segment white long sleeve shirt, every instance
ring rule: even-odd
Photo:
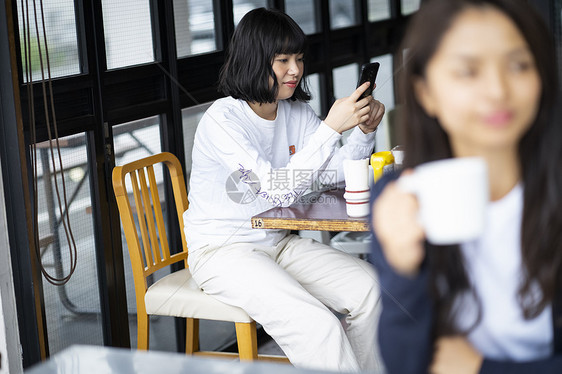
[[[183,215],[188,248],[193,252],[207,245],[222,245],[241,242],[253,242],[265,245],[274,245],[287,234],[286,230],[251,229],[251,217],[275,206],[288,206],[320,179],[327,184],[343,180],[342,160],[370,157],[374,146],[374,132],[366,135],[358,128],[354,129],[344,146],[338,147],[341,135],[321,121],[308,104],[283,100],[279,102],[275,120],[266,120],[258,116],[245,101],[227,97],[218,100],[206,111],[197,128],[193,147],[191,177],[188,186],[189,209]]]

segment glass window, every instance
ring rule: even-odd
[[[41,266],[50,276],[61,278],[69,274],[71,266],[71,256],[76,259],[76,267],[68,282],[63,285],[56,286],[43,279],[43,290],[49,347],[50,353],[54,354],[74,344],[103,345],[101,310],[98,289],[98,279],[90,185],[90,179],[85,133],[59,138],[68,211],[65,206],[58,153],[54,147],[54,166],[52,161],[49,142],[36,143],[38,223]],[[61,216],[68,217],[70,223],[69,227],[73,240],[67,235]]]
[[[208,52],[216,50],[216,41],[213,0],[173,0],[175,31],[178,57],[185,57],[191,55]]]
[[[394,83],[393,60],[391,54],[374,57],[370,62],[380,62],[380,68],[376,80],[376,87],[374,93],[374,97],[385,105],[385,109],[386,113],[377,131],[375,148],[378,150],[386,150],[390,149],[389,133],[387,121],[387,113],[394,108],[395,104],[394,99]],[[334,94],[336,99],[342,98],[348,96],[355,90],[360,68],[360,64],[351,64],[333,69],[334,83]],[[351,131],[343,132],[343,143]]]
[[[359,64],[351,64],[333,69],[334,87],[334,93],[335,99],[338,99],[349,96],[356,88],[357,83],[359,74]],[[352,130],[348,130],[343,133],[342,142],[344,143]]]
[[[370,60],[373,62],[379,62],[380,66],[376,81],[376,87],[374,93],[374,97],[385,105],[385,115],[377,131],[376,140],[376,150],[390,150],[390,143],[391,131],[389,130],[388,117],[388,113],[395,107],[394,94],[394,81],[393,60],[392,55],[388,54],[387,55],[379,56]]]
[[[192,163],[192,152],[196,129],[200,120],[204,113],[213,102],[182,109],[182,119],[184,143],[186,174],[186,180],[189,181]]]
[[[330,0],[330,20],[332,29],[342,28],[351,26],[356,25],[358,21],[356,14],[356,1],[346,0]]]
[[[77,74],[81,73],[79,61],[74,0],[59,0],[55,2],[49,1],[43,3],[45,27],[49,58],[50,74],[51,78]],[[35,26],[35,14],[33,10],[33,2],[26,2],[27,6],[22,10],[21,1],[17,1],[18,23],[23,71],[23,82],[29,81],[26,77],[27,67],[25,60],[24,36],[28,33],[24,31],[29,29],[30,42],[26,44],[30,50],[29,54],[31,60],[32,80],[42,80],[38,46],[40,45],[45,79],[48,78],[45,43],[43,32],[43,25],[39,6],[37,6],[37,21],[39,28],[39,38]],[[26,15],[29,6],[29,18]]]
[[[161,152],[160,138],[159,115],[118,125],[113,127],[115,160],[117,166]],[[159,316],[150,318],[150,348],[155,350],[172,351],[176,350],[175,331],[175,325],[172,318]],[[122,234],[124,267],[125,275],[131,346],[136,348],[137,342],[136,302],[132,269],[126,240]],[[156,181],[163,182],[163,171],[161,165],[154,168]],[[157,272],[153,280],[154,281],[165,275]],[[163,193],[159,198],[164,199]],[[130,183],[129,178],[125,182]]]
[[[160,137],[159,116],[147,118],[115,126],[113,128],[116,165],[122,165],[133,160],[161,152]],[[233,323],[228,322],[200,320],[200,349],[205,350],[216,350],[235,342],[235,328]],[[150,349],[173,352],[177,351],[175,335],[176,329],[174,318],[163,316],[150,316]],[[129,313],[129,323],[131,346],[137,347],[136,303],[131,265],[125,238],[123,236],[123,253],[127,295],[127,302]],[[185,152],[191,157],[191,151],[195,129],[202,114],[211,103],[185,109],[182,112],[186,148]],[[170,273],[168,269],[162,269],[154,273],[153,283]],[[155,176],[157,181],[163,183],[164,174],[161,165],[155,167]],[[163,192],[159,194],[164,210],[165,208],[165,196]],[[191,163],[189,160],[188,169],[190,169]]]
[[[312,34],[318,32],[316,25],[316,14],[314,4],[314,0],[287,0],[285,3],[285,10],[288,15],[292,17],[295,21],[302,29],[306,34]]]
[[[267,7],[267,0],[233,0],[233,9],[234,25],[237,26],[242,17],[248,12],[253,9],[261,7]]]
[[[371,59],[371,62],[379,62],[380,66],[376,80],[376,87],[374,93],[375,98],[383,103],[387,109],[394,108],[394,84],[393,61],[392,54],[387,54],[380,56]]]
[[[369,0],[368,5],[368,19],[370,22],[381,21],[379,20],[389,19],[391,15],[390,8],[388,0]]]
[[[235,325],[232,323],[222,321],[200,320],[200,345],[202,350],[218,350],[222,347],[228,346],[236,341]],[[188,192],[189,190],[189,184],[192,161],[192,155],[193,143],[197,126],[201,118],[205,112],[212,104],[212,102],[182,109],[182,118],[184,142],[184,146],[186,161],[186,178]]]
[[[122,124],[113,127],[114,142],[115,162],[117,166],[145,157],[161,152],[160,131],[159,125],[160,121],[160,116],[151,117]]]
[[[421,0],[401,0],[401,7],[402,13],[403,15],[407,15],[411,14],[415,12],[419,9],[420,3]]]
[[[154,61],[153,35],[149,0],[121,0],[117,1],[107,0],[102,0],[107,68],[111,69],[140,64]]]
[[[321,104],[320,85],[320,78],[319,74],[312,74],[307,76],[307,80],[308,86],[312,96],[309,102],[310,105],[318,116],[322,116]]]
[[[333,69],[334,87],[334,93],[335,99],[337,99],[349,96],[356,88],[360,65],[354,63]]]

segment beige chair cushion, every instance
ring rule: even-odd
[[[251,322],[253,321],[243,309],[225,304],[206,294],[202,291],[193,279],[188,269],[185,269],[175,272],[159,280],[147,289],[145,300],[147,314],[162,315],[189,318],[198,318],[210,320],[214,320],[238,322]]]

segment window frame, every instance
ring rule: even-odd
[[[101,2],[94,0],[74,0],[81,74],[57,78],[52,81],[60,137],[86,132],[93,206],[95,237],[104,344],[121,347],[130,347],[119,215],[111,187],[111,172],[115,164],[113,153],[113,126],[155,115],[161,116],[161,149],[175,153],[184,164],[186,150],[183,145],[182,110],[221,97],[216,90],[216,81],[230,36],[234,29],[232,0],[213,0],[218,51],[203,54],[177,58],[172,0],[150,0],[155,62],[109,70],[106,66]],[[326,115],[333,100],[333,69],[352,63],[362,64],[377,56],[395,53],[408,18],[401,15],[400,0],[390,0],[391,19],[368,22],[367,0],[353,0],[360,16],[356,26],[330,29],[329,2],[313,0],[319,32],[309,35],[310,53],[307,57],[308,74],[319,74],[322,116]],[[20,337],[24,353],[24,367],[29,367],[49,355],[44,316],[44,307],[41,297],[41,278],[33,268],[32,240],[26,227],[14,225],[9,232],[20,327]],[[21,109],[10,109],[19,122],[17,131],[9,131],[8,119],[1,120],[6,134],[1,144],[6,202],[11,212],[19,211],[18,215],[29,219],[31,210],[27,209],[31,196],[24,182],[28,182],[26,152],[29,141],[29,131],[20,123],[27,123],[26,88],[20,77],[15,100],[21,104]],[[2,52],[9,52],[19,77],[22,73],[18,29],[14,26],[10,45],[1,45]],[[13,6],[3,7],[0,16],[17,26],[16,0],[0,0]],[[48,139],[45,124],[39,117],[37,142]],[[285,0],[268,0],[268,7],[285,10]],[[42,97],[41,83],[35,82],[33,88],[35,103]],[[178,328],[178,351],[183,350],[182,331]],[[28,291],[31,284],[36,287],[37,299],[30,296]],[[179,227],[173,227],[169,236],[179,238]],[[15,178],[6,179],[13,169],[20,170]],[[1,85],[13,90],[3,79]],[[171,217],[174,213],[172,206],[167,210]],[[12,14],[4,13],[5,9],[12,10]],[[23,145],[14,149],[10,144]],[[172,194],[168,185],[166,194]]]

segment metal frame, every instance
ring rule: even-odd
[[[215,52],[178,59],[176,53],[173,10],[173,0],[150,0],[155,41],[155,55],[157,62],[110,71],[106,70],[102,11],[100,0],[75,0],[79,48],[83,74],[57,79],[53,87],[58,102],[65,103],[57,108],[60,136],[86,132],[93,207],[96,250],[103,329],[104,345],[130,347],[119,214],[111,188],[111,172],[115,162],[113,150],[113,126],[153,115],[161,115],[162,149],[174,153],[183,163],[184,157],[181,109],[220,98],[215,88],[216,79],[224,58],[224,52],[234,28],[231,0],[214,0],[217,45],[221,48]],[[12,83],[22,74],[17,27],[8,31],[7,26],[18,23],[13,9],[17,0],[0,0],[0,96],[2,108],[0,118],[0,147],[6,203],[14,280],[24,367],[30,366],[48,355],[48,348],[41,280],[33,253],[29,249],[35,240],[29,235],[32,204],[28,186],[26,132],[22,125],[26,120],[26,97],[21,85]],[[367,0],[354,0],[361,13],[359,25],[335,30],[330,29],[329,2],[321,0],[314,0],[316,16],[320,32],[309,36],[310,52],[307,58],[307,72],[320,74],[322,111],[325,116],[333,100],[333,68],[352,63],[360,64],[378,55],[395,53],[407,21],[401,14],[400,0],[391,0],[391,19],[372,23],[367,20]],[[559,6],[555,0],[530,0],[547,17],[553,30],[560,33]],[[268,6],[284,9],[285,0],[269,0]],[[38,142],[46,139],[45,128],[40,126],[38,130]],[[133,99],[121,94],[128,90],[137,92]],[[178,237],[179,227],[174,227],[169,237]],[[171,206],[167,214],[175,214]],[[40,96],[40,89],[33,94]]]
[[[184,160],[181,109],[219,98],[215,88],[216,78],[224,58],[224,52],[234,28],[231,0],[223,1],[213,0],[215,10],[216,40],[220,50],[211,53],[178,59],[176,53],[173,10],[173,0],[150,0],[155,46],[155,63],[108,71],[105,60],[103,21],[101,2],[93,0],[75,0],[79,53],[82,63],[80,75],[56,79],[52,85],[58,102],[64,102],[57,109],[60,136],[86,132],[89,163],[90,187],[92,194],[95,239],[104,344],[125,347],[130,346],[119,214],[111,190],[110,175],[115,162],[112,145],[114,125],[154,115],[161,116],[162,149],[175,153],[180,160]],[[358,25],[346,29],[330,30],[329,5],[326,1],[314,0],[321,32],[310,36],[311,47],[309,73],[320,73],[323,88],[322,109],[326,113],[333,100],[332,68],[354,62],[362,63],[377,54],[392,53],[396,41],[386,36],[395,32],[393,22],[384,22],[377,25],[365,24],[366,16],[362,17]],[[27,366],[48,355],[48,340],[44,328],[41,336],[37,336],[37,327],[45,322],[30,323],[29,315],[20,315],[20,321],[29,327],[29,336],[22,336],[23,351],[30,351],[40,340],[43,351],[23,364]],[[30,283],[41,286],[41,277],[31,267],[31,258],[20,258],[16,255],[18,277],[23,279],[18,291],[29,289]],[[26,234],[14,228],[11,235],[21,241],[19,250],[12,244],[13,253],[29,253],[30,241]],[[26,299],[18,293],[19,310],[28,311],[37,306],[45,319],[42,300]],[[23,176],[28,174],[18,165],[26,165],[24,146],[20,146],[20,159],[9,164]],[[268,6],[284,10],[284,0],[268,0]],[[46,140],[46,128],[39,126],[37,133],[38,141]],[[367,0],[354,0],[359,11],[367,9]],[[9,201],[19,207],[25,206],[10,194]],[[128,90],[136,92],[134,100],[121,94]],[[179,237],[179,227],[172,227],[170,237]],[[23,90],[20,96],[23,109],[28,104]],[[39,99],[42,93],[37,86],[33,94]],[[368,32],[382,28],[387,30],[381,34]],[[178,350],[182,349],[181,332],[178,336]],[[15,57],[19,56],[19,43],[15,43]],[[22,209],[19,214],[26,219],[28,210]],[[27,112],[23,110],[22,121],[27,122]],[[17,21],[15,13],[11,15],[14,25]],[[42,297],[42,290],[38,289],[36,296]],[[17,0],[3,0],[15,5]],[[173,209],[167,209],[168,214],[174,214]],[[21,75],[21,61],[17,67]],[[17,29],[12,32],[17,39]],[[166,193],[171,193],[168,185]]]
[[[0,158],[2,166],[5,202],[7,222],[12,264],[15,296],[21,344],[23,348],[23,366],[28,366],[40,360],[48,351],[45,324],[45,316],[43,308],[41,279],[37,272],[37,258],[29,249],[34,240],[28,212],[32,212],[28,186],[27,166],[25,155],[19,93],[14,45],[13,21],[11,17],[11,3],[0,0],[0,103],[2,107],[0,111]]]

